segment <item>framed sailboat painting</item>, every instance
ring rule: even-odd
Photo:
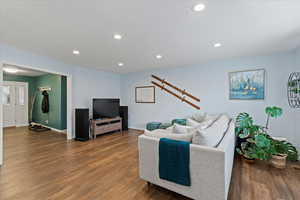
[[[256,70],[240,71],[234,72],[230,72],[229,75],[229,82],[230,86],[229,97],[230,100],[264,100],[265,96],[265,70],[263,69],[258,69]]]

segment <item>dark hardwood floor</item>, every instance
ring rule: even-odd
[[[141,132],[132,130],[124,133],[124,135],[117,133],[99,136],[95,139],[87,142],[65,141],[65,135],[51,131],[40,133],[31,132],[26,128],[10,128],[4,130],[5,160],[5,164],[0,169],[0,200],[43,200],[47,199],[64,200],[151,200],[189,200],[187,198],[159,187],[155,186],[147,187],[146,183],[138,177],[138,164],[137,137]],[[262,162],[258,162],[253,164],[249,164],[237,158],[235,164],[229,198],[231,200],[267,200],[300,199],[300,170],[294,169],[290,164],[287,170],[278,170],[273,168]]]

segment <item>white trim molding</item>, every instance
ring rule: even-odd
[[[3,109],[2,94],[3,96],[2,90],[3,86],[2,88],[3,82],[3,64],[0,60],[0,165],[4,164],[3,163],[3,155],[4,151],[3,148],[4,150],[3,143]]]
[[[48,126],[41,124],[40,123],[32,122],[33,125],[38,125],[43,126],[52,130],[53,131],[61,133],[67,134],[67,129],[62,130],[58,129]]]

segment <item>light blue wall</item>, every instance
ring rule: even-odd
[[[294,67],[296,67],[296,71],[300,71],[300,47],[296,49],[295,52],[295,56],[297,65]]]
[[[296,119],[295,127],[295,135],[299,145],[299,150],[300,148],[300,129],[299,125],[300,119],[300,108],[295,110],[295,121]],[[295,52],[296,64],[294,70],[296,72],[300,72],[300,46]]]
[[[300,135],[298,126],[295,122],[300,121],[299,110],[291,109],[288,107],[286,94],[286,84],[288,76],[291,71],[300,71],[300,48],[297,52],[255,57],[250,57],[212,62],[188,67],[188,66],[164,70],[157,70],[121,75],[67,64],[45,57],[26,52],[7,45],[0,44],[0,60],[26,66],[39,67],[45,70],[57,71],[72,75],[73,83],[72,87],[73,91],[72,99],[73,103],[73,108],[80,107],[87,107],[91,108],[91,99],[94,97],[118,98],[122,95],[121,104],[129,106],[129,127],[144,128],[146,122],[151,121],[168,121],[173,118],[189,116],[197,111],[162,91],[156,89],[157,99],[157,104],[135,104],[134,99],[134,87],[142,85],[151,85],[151,80],[150,75],[154,73],[181,87],[186,89],[201,99],[201,112],[217,113],[226,112],[233,116],[242,111],[252,113],[259,123],[264,123],[265,117],[263,110],[267,105],[276,105],[284,108],[284,116],[271,122],[272,127],[271,131],[273,135],[279,135],[284,136],[300,146]],[[232,71],[241,70],[253,69],[256,68],[265,68],[267,72],[266,99],[263,101],[228,101],[228,72]]]
[[[296,111],[288,107],[286,86],[289,73],[295,70],[295,61],[293,53],[286,53],[282,54],[276,54],[267,56],[249,57],[211,62],[192,66],[182,66],[178,68],[132,73],[122,76],[121,80],[122,84],[121,88],[122,94],[122,104],[129,106],[129,127],[140,128],[144,128],[146,122],[153,121],[157,121],[168,122],[172,119],[190,116],[198,111],[159,89],[156,89],[156,104],[136,104],[134,90],[135,86],[151,85],[151,73],[161,77],[181,88],[185,89],[201,99],[201,112],[216,113],[227,113],[234,117],[240,112],[250,112],[258,123],[265,123],[264,108],[269,105],[276,105],[281,107],[285,110],[283,117],[271,121],[271,135],[284,136],[295,143],[299,143],[297,139],[295,127],[295,119]],[[259,69],[262,68],[266,69],[266,98],[262,101],[247,101],[229,100],[228,95],[229,85],[228,72],[252,69]]]
[[[120,75],[108,72],[104,72],[100,70],[82,67],[74,65],[66,64],[48,57],[38,55],[18,49],[14,47],[4,44],[0,44],[0,61],[17,64],[17,65],[28,66],[39,68],[49,71],[59,72],[71,75],[72,77],[72,96],[73,108],[84,107],[91,107],[93,97],[120,98]],[[74,134],[74,119],[73,121],[73,136]],[[90,112],[91,115],[91,109]]]

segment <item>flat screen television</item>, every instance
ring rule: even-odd
[[[119,116],[120,99],[104,99],[100,98],[102,99],[93,99],[93,119],[108,118],[113,118]]]

